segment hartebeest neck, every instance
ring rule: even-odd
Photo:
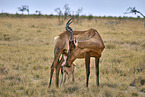
[[[66,61],[66,67],[70,67],[71,61],[68,59],[71,59],[70,56],[71,58],[71,54],[73,50],[74,50],[76,46],[75,47],[74,41],[69,41],[69,49]]]

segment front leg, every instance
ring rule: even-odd
[[[88,87],[89,78],[90,72],[90,54],[88,53],[86,53],[85,60],[86,72],[86,87]]]
[[[99,58],[95,58],[95,62],[96,70],[96,85],[99,86]]]
[[[72,81],[75,82],[75,77],[74,77],[74,70],[73,70],[73,72],[72,72]],[[73,68],[74,69],[74,68]]]
[[[63,66],[61,66],[61,75],[60,86],[63,82],[63,77],[64,73],[63,70]]]
[[[66,81],[66,74],[65,72],[64,77],[63,83],[67,82]]]

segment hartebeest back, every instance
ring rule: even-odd
[[[70,20],[66,23],[66,30],[68,31],[65,31],[59,35],[57,41],[56,45],[54,49],[54,60],[51,67],[50,78],[49,83],[49,87],[51,86],[52,76],[53,76],[54,68],[56,68],[56,85],[58,88],[59,84],[59,73],[62,62],[59,58],[62,53],[66,53],[67,54],[66,67],[70,67],[75,59],[80,58],[85,58],[86,69],[86,73],[87,77],[86,85],[88,88],[88,84],[90,72],[90,57],[95,57],[96,63],[96,82],[98,86],[99,84],[99,59],[103,50],[105,47],[101,37],[97,31],[98,30],[92,29],[91,29],[84,31],[73,31],[71,27],[68,26],[72,23],[70,18]],[[75,42],[75,38],[76,40],[76,45]]]

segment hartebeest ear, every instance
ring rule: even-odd
[[[78,46],[78,42],[75,36],[74,43],[76,47]]]

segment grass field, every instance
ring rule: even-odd
[[[51,88],[47,88],[50,71],[50,67],[52,63],[53,59],[53,54],[54,44],[53,38],[65,30],[65,24],[61,25],[58,25],[58,18],[20,18],[2,17],[0,20],[0,97],[31,97],[29,96],[38,97],[51,97],[49,96],[58,97],[107,97],[130,97],[134,96],[145,97],[145,29],[144,25],[145,19],[94,19],[90,21],[86,19],[82,19],[78,24],[74,23],[71,25],[74,30],[86,30],[90,28],[97,29],[102,37],[106,47],[102,55],[100,63],[100,87],[96,87],[94,61],[93,57],[91,60],[91,72],[90,77],[89,88],[85,88],[85,80],[86,74],[85,70],[84,59],[79,59],[75,61],[76,66],[75,71],[75,83],[65,83],[65,85],[58,88],[55,87],[55,76],[53,79]]]

